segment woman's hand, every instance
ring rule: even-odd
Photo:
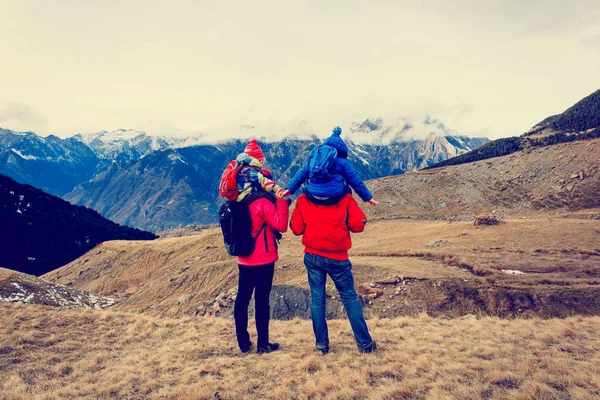
[[[283,190],[283,195],[284,197],[287,196],[291,195],[290,191],[288,189],[284,189],[286,190]]]
[[[281,200],[284,199],[285,193],[290,191],[284,190],[280,188],[280,189],[276,191],[275,195],[277,200]]]
[[[377,207],[379,204],[376,200],[372,198],[372,199],[367,202],[369,203],[373,206]]]

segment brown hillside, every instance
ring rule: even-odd
[[[368,185],[381,206],[375,209],[367,208],[368,215],[375,218],[400,218],[405,217],[470,219],[480,213],[495,211],[497,215],[504,216],[583,209],[600,207],[600,139],[567,143],[521,151],[510,155],[461,165],[416,172],[370,181]]]
[[[369,321],[373,337],[378,341],[379,350],[372,354],[358,354],[347,321],[333,320],[330,324],[331,352],[324,357],[314,350],[314,340],[310,321],[273,321],[270,334],[283,345],[280,351],[268,355],[242,354],[236,348],[233,322],[218,318],[192,318],[170,319],[107,311],[58,311],[44,307],[0,304],[0,397],[10,400],[71,398],[89,399],[317,399],[591,399],[600,397],[600,357],[597,331],[600,321],[599,317],[575,317],[564,319],[503,320],[496,318],[433,319],[423,315],[418,318],[377,319]]]
[[[522,219],[507,219],[497,226],[475,226],[470,222],[458,222],[415,220],[389,220],[371,222],[364,233],[354,236],[354,248],[351,252],[357,285],[378,286],[385,294],[375,299],[364,298],[368,316],[416,315],[424,310],[434,315],[460,316],[469,313],[508,316],[515,315],[566,316],[574,313],[600,314],[600,221],[586,218],[598,210],[583,213]],[[236,261],[224,252],[220,231],[212,229],[195,236],[132,242],[120,241],[106,242],[77,260],[43,277],[48,280],[106,296],[117,296],[125,299],[114,307],[123,310],[142,311],[153,315],[174,316],[213,313],[230,316],[232,291],[237,285]],[[277,265],[275,280],[276,288],[272,300],[276,318],[286,318],[297,316],[308,317],[307,279],[302,260],[303,249],[299,239],[286,232],[281,247],[281,258]],[[329,287],[332,316],[343,316],[333,287]],[[509,275],[501,270],[520,270],[524,275]]]

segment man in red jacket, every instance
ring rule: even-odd
[[[348,250],[352,247],[350,232],[363,232],[367,218],[350,193],[337,203],[333,205],[321,205],[310,202],[303,193],[298,199],[290,223],[290,227],[295,236],[303,235],[302,242],[305,247],[304,261],[308,272],[308,278],[311,291],[311,314],[317,349],[326,354],[329,350],[328,330],[325,316],[326,304],[326,293],[325,289],[327,274],[333,280],[342,300],[354,333],[355,339],[361,352],[369,353],[376,349],[376,344],[371,338],[355,288],[351,264],[348,258]]]

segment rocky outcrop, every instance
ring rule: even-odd
[[[271,319],[288,320],[295,318],[310,319],[310,294],[309,290],[295,286],[289,285],[273,285],[270,297]],[[233,308],[236,297],[236,289],[232,289],[228,291],[220,293],[216,298],[203,302],[194,314],[202,316],[207,315],[227,317],[233,315]],[[326,314],[327,318],[339,318],[345,315],[342,302],[332,296],[327,296],[326,305]],[[249,315],[254,316],[254,299],[252,297],[249,308]]]
[[[476,226],[485,225],[495,225],[499,224],[499,220],[497,219],[495,215],[481,215],[477,216],[474,222],[475,227]]]
[[[112,305],[116,303],[117,299],[108,297],[100,296],[87,292],[82,291],[63,285],[50,283],[30,275],[17,273],[11,271],[0,269],[0,301],[14,303],[47,305],[66,309],[79,308],[92,308],[101,309]]]

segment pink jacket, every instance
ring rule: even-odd
[[[289,207],[286,200],[277,200],[276,205],[264,197],[252,202],[249,206],[252,222],[252,236],[256,238],[256,246],[254,251],[251,255],[244,257],[237,257],[238,264],[246,266],[258,266],[272,263],[278,260],[278,253],[277,244],[274,235],[274,230],[281,232],[286,232],[289,213]],[[266,224],[263,230],[261,229]]]

